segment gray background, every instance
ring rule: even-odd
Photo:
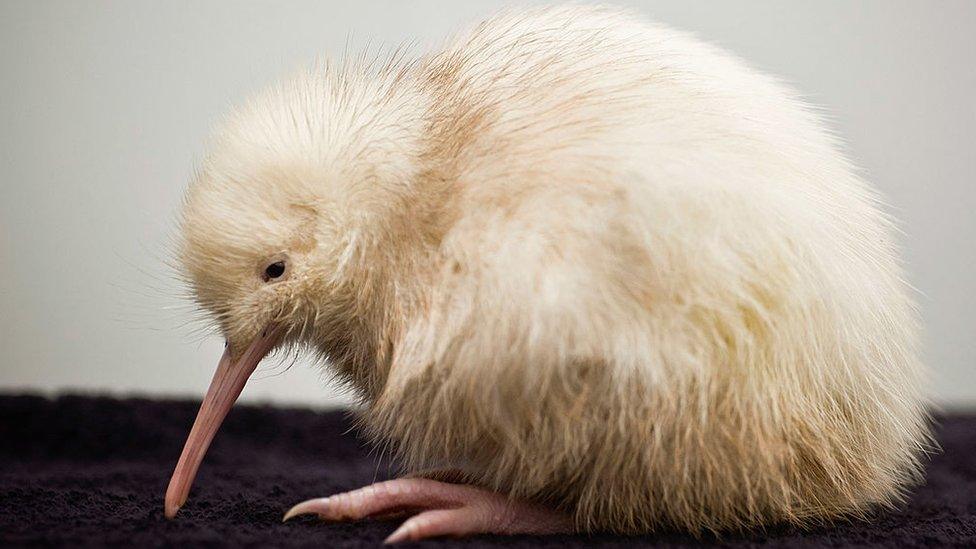
[[[0,392],[78,390],[124,394],[200,395],[220,355],[220,339],[201,331],[165,264],[181,194],[212,122],[244,94],[320,55],[340,56],[348,41],[353,52],[365,43],[392,44],[415,40],[420,48],[434,46],[454,28],[494,9],[495,2],[68,2],[3,0],[0,11]],[[885,194],[893,213],[902,220],[910,281],[917,287],[926,329],[925,358],[934,372],[933,396],[948,405],[976,405],[976,243],[976,150],[976,1],[687,2],[628,2],[650,16],[727,47],[760,68],[783,77],[828,113],[834,128],[847,139],[851,155]],[[327,406],[346,400],[302,360],[289,370],[281,360],[267,363],[245,391],[244,398]]]

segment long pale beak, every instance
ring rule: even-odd
[[[168,486],[165,497],[165,516],[170,519],[174,517],[186,500],[193,481],[203,458],[218,429],[242,391],[248,379],[259,363],[280,341],[284,331],[280,326],[270,325],[251,342],[243,353],[236,360],[229,345],[225,350],[206,394],[204,398]]]

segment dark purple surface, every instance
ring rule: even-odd
[[[394,522],[323,524],[305,517],[282,525],[282,512],[300,500],[352,489],[394,473],[351,433],[349,422],[343,413],[318,413],[305,410],[239,406],[232,411],[203,464],[188,503],[173,522],[162,516],[162,500],[167,482],[198,404],[184,401],[121,400],[68,396],[53,400],[29,396],[0,396],[0,546],[21,545],[89,546],[94,545],[156,546],[187,545],[375,547],[396,527]],[[739,546],[841,546],[854,545],[921,546],[944,545],[976,547],[976,414],[957,414],[940,417],[937,435],[944,452],[931,458],[925,485],[918,488],[907,505],[895,512],[883,513],[868,522],[841,524],[808,532],[779,527],[751,535],[701,540]],[[682,546],[697,543],[693,538],[671,534],[631,538],[609,536],[491,537],[425,542],[428,546],[584,546],[627,547],[637,545]]]

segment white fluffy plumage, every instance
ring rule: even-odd
[[[287,343],[310,345],[363,397],[362,424],[410,468],[459,467],[472,483],[571,512],[580,529],[637,532],[676,527],[692,531],[736,529],[780,521],[804,524],[865,512],[896,501],[920,475],[919,459],[929,440],[915,317],[892,238],[893,224],[814,114],[786,88],[726,53],[684,34],[613,9],[574,6],[533,9],[496,16],[451,40],[442,50],[419,58],[316,66],[257,95],[226,119],[186,197],[180,255],[200,304],[211,312],[232,346],[249,340],[271,319],[288,327]],[[260,279],[261,269],[275,257],[288,258],[288,275],[274,285]]]

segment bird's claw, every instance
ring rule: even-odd
[[[573,532],[573,523],[571,517],[528,503],[513,501],[500,494],[472,486],[445,483],[423,478],[404,478],[374,484],[360,489],[324,498],[311,499],[295,505],[283,516],[285,521],[298,515],[315,514],[325,521],[352,521],[407,512],[416,512],[384,541],[389,544],[441,536],[459,536],[477,534],[548,534]]]

